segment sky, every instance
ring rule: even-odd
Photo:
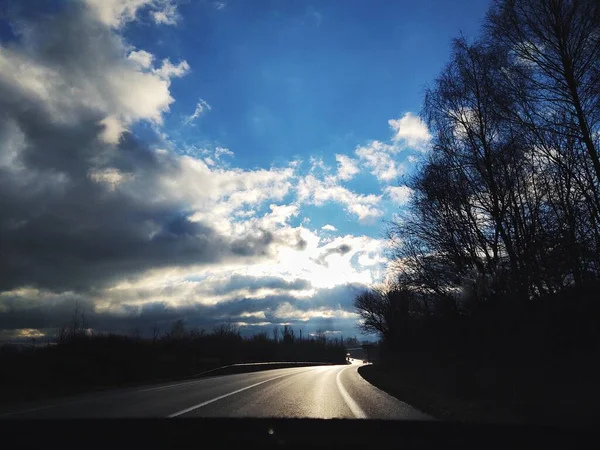
[[[482,0],[362,1],[30,0],[0,2],[0,341],[49,337],[70,317],[76,303],[84,309],[91,332],[149,333],[155,323],[166,332],[174,320],[182,319],[187,327],[207,330],[230,319],[245,336],[287,324],[307,335],[321,330],[332,336],[360,336],[352,301],[357,292],[387,279],[384,224],[410,200],[411,191],[404,183],[420,159],[430,151],[431,134],[419,115],[423,94],[446,63],[453,37],[476,37],[488,3]]]

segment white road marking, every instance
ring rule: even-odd
[[[226,394],[217,397],[185,409],[172,414],[167,416],[169,418],[173,418],[187,413],[200,408],[207,405],[228,397],[252,388],[260,385],[274,380],[289,375],[288,373],[282,375],[259,382]]]
[[[172,384],[168,385],[149,388],[141,389],[133,391],[131,392],[136,393],[147,392],[152,391],[168,389],[170,388],[191,385],[201,383],[201,382],[206,381],[207,378],[201,378],[201,379],[190,381],[186,381]]]
[[[20,415],[32,412],[53,408],[58,408],[88,401],[92,401],[101,396],[114,396],[145,392],[164,389],[198,383],[205,380],[201,379],[202,380],[197,380],[177,383],[169,385],[143,389],[125,388],[118,388],[113,391],[109,391],[105,393],[91,394],[82,394],[83,398],[78,398],[68,401],[60,402],[60,398],[58,403],[53,403],[23,410],[0,413],[0,417],[15,415]]]
[[[14,415],[18,415],[36,411],[47,409],[57,406],[55,405],[44,405],[46,406],[42,406],[23,410],[9,412],[5,412],[0,414],[0,417],[4,417]]]
[[[197,384],[205,381],[210,378],[202,378],[197,380],[187,381],[180,382],[168,385],[142,389],[130,388],[117,388],[113,390],[91,394],[81,394],[83,398],[76,398],[69,401],[60,402],[61,399],[56,399],[58,402],[22,410],[0,412],[0,417],[14,416],[47,409],[58,408],[88,401],[92,401],[104,396],[113,396],[126,395],[145,392],[154,391]],[[290,375],[287,372],[281,376]],[[285,368],[283,369],[276,369],[279,370],[286,370]]]
[[[336,378],[336,383],[339,390],[344,400],[356,418],[367,418],[367,415],[365,413],[352,398],[344,387],[341,381],[341,373],[351,367],[346,367],[338,372]]]
[[[132,392],[138,393],[152,391],[168,389],[170,388],[191,385],[196,384],[204,382],[209,379],[214,379],[208,377],[189,381],[185,381],[163,386],[160,386],[142,389],[136,390]],[[272,369],[266,369],[269,370],[277,370],[298,369],[293,367],[292,368]],[[241,375],[245,373],[240,373],[238,374],[230,374],[233,375]],[[253,372],[250,372],[245,375],[251,374]],[[223,376],[229,376],[228,374]],[[255,373],[259,373],[259,371]]]

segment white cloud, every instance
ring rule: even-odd
[[[371,252],[367,253],[362,253],[357,259],[358,264],[364,267],[370,267],[378,265],[384,265],[387,261],[384,256],[377,252]]]
[[[394,204],[401,206],[406,204],[410,199],[411,194],[412,196],[413,190],[405,185],[401,186],[389,186],[385,188],[385,192]]]
[[[75,29],[73,39],[78,45],[77,52],[88,46],[94,46],[96,52],[82,55],[73,65],[53,65],[45,59],[36,58],[32,52],[19,51],[12,47],[0,47],[0,81],[11,86],[16,92],[38,102],[45,111],[56,122],[68,123],[77,121],[82,111],[94,111],[105,118],[99,138],[106,142],[117,142],[121,132],[134,122],[144,120],[158,124],[162,123],[162,115],[167,111],[174,100],[170,94],[171,77],[184,75],[190,68],[185,60],[173,66],[167,59],[158,70],[151,71],[145,70],[151,66],[152,55],[142,50],[129,53],[129,58],[122,57],[130,49],[116,33],[107,33],[102,25],[96,24],[97,29],[89,31],[82,28]],[[36,32],[34,27],[31,32]]]
[[[125,174],[115,168],[109,168],[105,169],[91,169],[88,173],[89,178],[96,182],[105,184],[108,186],[109,190],[113,191],[124,181],[132,178],[130,174]]]
[[[110,115],[105,118],[99,122],[105,129],[100,133],[99,138],[104,142],[108,144],[113,144],[113,145],[118,143],[122,134],[126,129],[118,118],[114,115]]]
[[[228,156],[233,158],[234,156],[234,152],[227,148],[218,146],[215,150],[215,157],[220,160],[221,156]]]
[[[144,50],[137,51],[133,51],[128,55],[128,59],[132,61],[142,68],[147,69],[151,67],[153,62],[154,56],[150,53]]]
[[[163,79],[169,79],[173,77],[181,77],[185,75],[190,71],[190,67],[186,60],[180,61],[177,65],[173,65],[168,58],[167,58],[162,61],[161,67],[152,71]]]
[[[374,176],[382,183],[388,184],[404,174],[406,170],[405,165],[397,161],[398,153],[408,147],[421,151],[426,150],[431,137],[425,123],[418,117],[409,112],[399,119],[390,119],[388,122],[394,133],[392,140],[388,143],[377,140],[371,141],[364,145],[358,146],[354,153],[358,159],[353,159],[343,155],[335,155],[338,163],[337,175],[331,178],[337,180],[351,180],[360,170],[360,166],[367,167]],[[412,163],[416,161],[415,156],[411,155],[406,159]]]
[[[138,9],[139,9],[152,3],[152,0],[84,0],[84,1],[99,21],[108,26],[116,28],[130,21],[135,20]]]
[[[22,179],[25,171],[25,167],[21,161],[22,152],[27,148],[27,143],[26,136],[20,128],[16,121],[5,121],[2,125],[2,145],[0,153],[0,168],[11,172],[17,176],[17,179]]]
[[[222,166],[228,166],[228,164],[223,161],[224,157],[234,158],[235,156],[234,152],[227,147],[217,146],[213,149],[209,148],[200,148],[194,145],[185,145],[176,149],[179,154],[189,156],[195,159],[203,159],[206,164],[213,166],[219,164]]]
[[[454,120],[455,126],[453,132],[455,139],[460,140],[465,140],[469,139],[469,135],[473,130],[478,128],[478,121],[475,113],[473,109],[465,107],[462,107],[456,110],[455,110],[450,113]]]
[[[398,148],[393,145],[386,144],[380,141],[375,140],[365,146],[361,146],[356,149],[355,153],[364,164],[371,169],[371,173],[380,181],[385,182],[389,182],[394,180],[404,173],[404,166],[395,161],[394,154],[398,152]]]
[[[190,124],[191,123],[199,117],[205,110],[209,111],[212,109],[210,105],[204,100],[200,98],[197,104],[193,113],[185,118],[183,122],[186,124]]]
[[[339,319],[343,318],[350,319],[359,318],[356,313],[347,311],[340,308],[336,309],[326,307],[322,307],[310,310],[301,310],[296,308],[286,301],[279,306],[274,313],[274,316],[279,319],[288,320],[307,322],[308,321],[316,318]]]
[[[358,194],[336,183],[330,179],[321,180],[310,174],[300,179],[296,189],[299,202],[312,204],[317,206],[321,206],[330,201],[340,203],[344,205],[347,211],[357,216],[361,222],[367,222],[384,214],[377,207],[380,201],[381,197],[373,194],[366,195]]]
[[[213,3],[215,9],[220,10],[224,9],[226,7],[226,3],[224,2],[217,2],[219,1]]]
[[[229,169],[221,167],[213,159],[210,167],[208,161],[188,156],[182,156],[168,163],[174,170],[165,172],[153,186],[154,192],[144,192],[139,195],[150,195],[154,198],[186,203],[196,212],[192,216],[193,220],[209,223],[223,233],[230,235],[244,230],[235,229],[236,217],[241,217],[249,210],[255,210],[266,202],[280,202],[292,188],[295,171],[290,167],[249,170],[234,168]],[[221,155],[228,153],[221,150]]]
[[[255,259],[251,262],[222,263],[206,266],[173,267],[151,270],[134,279],[123,280],[99,293],[96,302],[97,307],[104,310],[112,308],[122,309],[127,306],[159,302],[178,308],[188,305],[217,305],[241,299],[263,299],[269,296],[289,296],[311,305],[324,289],[330,289],[351,284],[367,286],[380,281],[383,274],[385,260],[383,253],[385,242],[368,237],[347,235],[325,242],[313,231],[302,227],[292,227],[286,224],[271,228],[276,243],[274,252],[262,259]],[[325,296],[324,301],[325,306],[310,308],[320,310],[319,317],[331,317],[331,310],[337,310],[335,303]],[[292,247],[283,242],[298,238],[298,233],[306,243],[302,249]],[[347,253],[341,254],[330,251],[343,245],[347,247]],[[261,221],[250,220],[250,226],[254,226]],[[274,285],[268,280],[281,280]],[[232,283],[237,278],[240,282]],[[321,262],[326,258],[327,264]]]
[[[298,215],[298,205],[281,205],[271,204],[269,207],[271,212],[266,214],[260,224],[269,229],[276,225],[285,225],[289,221],[291,217]]]
[[[151,13],[154,20],[157,24],[175,25],[179,19],[176,7],[173,3],[168,1],[163,4],[161,9]]]
[[[406,112],[401,119],[390,119],[388,122],[390,126],[394,131],[393,141],[397,142],[401,142],[410,147],[420,150],[425,150],[431,138],[427,125],[423,122],[421,118],[409,112]]]
[[[341,180],[346,181],[352,179],[360,170],[357,165],[355,160],[345,155],[341,154],[336,154],[335,157],[338,164],[337,178]]]
[[[177,15],[176,8],[171,0],[83,0],[90,10],[96,19],[105,25],[114,28],[118,28],[129,22],[136,20],[138,11],[146,7],[152,9],[151,15],[156,23],[172,24],[176,23]]]
[[[309,161],[310,167],[309,172],[312,173],[319,171],[327,172],[329,169],[325,164],[322,158],[313,156],[309,156]]]
[[[155,150],[144,148],[152,157],[152,170],[145,170],[144,164],[120,165],[109,158],[133,150],[121,140],[122,132],[138,121],[149,121],[158,127],[173,101],[170,91],[171,80],[190,71],[186,60],[174,65],[166,58],[157,69],[153,54],[142,50],[132,50],[114,29],[135,18],[140,9],[167,3],[155,1],[89,1],[88,5],[98,13],[87,43],[84,36],[74,35],[72,45],[79,45],[72,66],[53,64],[29,51],[20,51],[17,46],[0,47],[0,82],[24,98],[34,98],[41,112],[47,113],[48,119],[73,126],[90,117],[85,129],[98,134],[98,141],[92,139],[91,151],[108,148],[93,164],[83,166],[81,175],[106,188],[102,195],[111,200],[125,198],[146,209],[168,213],[193,211],[189,220],[206,224],[220,235],[242,239],[262,233],[273,242],[261,253],[252,254],[245,259],[211,260],[193,265],[153,268],[126,280],[117,281],[106,289],[100,288],[91,300],[97,311],[115,311],[126,315],[129,306],[160,302],[177,307],[189,305],[215,305],[228,301],[287,294],[285,289],[271,286],[255,289],[244,286],[235,292],[217,293],[213,288],[237,274],[256,278],[279,277],[287,281],[307,280],[307,286],[295,290],[290,296],[310,303],[323,290],[351,284],[368,285],[380,279],[383,241],[363,236],[335,236],[308,228],[309,219],[300,226],[291,225],[305,203],[320,205],[330,202],[340,203],[346,211],[364,221],[380,216],[381,195],[361,195],[339,184],[358,173],[358,161],[344,155],[336,155],[338,168],[334,177],[315,175],[320,169],[334,172],[320,161],[314,160],[315,174],[298,175],[299,162],[293,161],[286,166],[254,170],[224,167],[218,160],[234,153],[225,147],[218,147],[205,159],[176,153],[169,147]],[[318,305],[308,310],[287,309],[287,314],[302,318],[332,318],[354,320],[354,313],[335,305]],[[26,137],[17,126],[0,152],[0,164],[17,168],[21,152],[27,145]],[[136,229],[144,238],[161,232],[161,225],[151,217]],[[265,312],[247,311],[240,313],[243,323],[265,318]],[[289,193],[297,193],[298,200],[285,201]],[[337,231],[333,225],[326,224],[322,230]],[[45,189],[43,177],[39,177],[38,188]],[[348,251],[334,252],[342,246],[347,246]],[[102,37],[99,46],[89,45]],[[116,150],[102,143],[121,146]],[[319,261],[327,261],[326,268]]]
[[[264,319],[266,318],[265,315],[264,311],[260,311],[256,312],[244,312],[239,315],[239,317],[244,318],[255,318]]]

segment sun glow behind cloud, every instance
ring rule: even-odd
[[[204,100],[206,92],[193,92],[196,105],[178,116],[181,130],[165,125],[178,99],[173,87],[203,68],[191,67],[185,54],[163,55],[126,41],[124,30],[143,20],[155,27],[174,27],[186,20],[170,0],[84,0],[64,6],[55,22],[28,23],[26,39],[17,39],[0,47],[0,107],[9,112],[0,125],[0,168],[7,192],[7,206],[0,214],[0,232],[11,245],[0,267],[0,314],[14,314],[4,321],[34,337],[27,315],[46,317],[45,326],[52,328],[75,300],[87,305],[97,328],[125,331],[150,320],[168,320],[181,314],[202,326],[232,317],[245,327],[260,327],[284,321],[314,325],[333,320],[348,331],[356,324],[351,302],[355,290],[379,281],[385,276],[384,240],[378,237],[381,219],[390,210],[409,201],[410,189],[396,184],[411,160],[400,161],[400,155],[411,150],[425,152],[430,138],[425,125],[410,112],[389,121],[390,137],[336,150],[330,163],[305,155],[260,166],[244,163],[244,148],[229,148],[226,133],[221,140],[190,142],[192,135],[214,115],[219,106]],[[373,192],[362,191],[355,180],[370,176],[379,188]],[[327,210],[340,207],[345,217],[329,217]],[[153,133],[151,140],[142,138],[138,133],[143,127]],[[43,248],[52,255],[52,264],[38,251]],[[33,261],[32,266],[23,268],[17,261]],[[30,247],[22,242],[45,243]],[[213,9],[227,11],[223,3]]]

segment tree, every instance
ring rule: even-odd
[[[396,284],[391,286],[375,287],[362,292],[355,297],[354,305],[361,319],[359,326],[364,333],[376,333],[385,341],[397,343],[401,341],[406,330],[411,308],[411,302],[414,296],[408,288]]]
[[[182,319],[178,319],[172,323],[171,328],[169,335],[170,338],[175,340],[182,339],[186,336],[186,333],[184,321]]]
[[[231,319],[229,319],[223,324],[215,325],[213,329],[213,335],[220,337],[231,338],[237,339],[241,338],[239,327],[233,323]]]
[[[69,323],[63,325],[58,329],[57,336],[57,343],[62,344],[80,338],[88,336],[89,332],[87,321],[86,321],[84,309],[80,307],[79,302],[76,301],[73,313]]]
[[[505,84],[501,82],[507,62],[505,53],[482,42],[468,43],[462,38],[455,41],[450,62],[436,81],[435,86],[427,90],[424,112],[433,134],[434,151],[421,172],[415,177],[414,188],[417,193],[415,206],[422,228],[417,236],[454,265],[458,277],[475,264],[484,270],[493,271],[501,261],[509,264],[513,277],[514,295],[523,301],[529,298],[527,277],[529,273],[525,244],[530,237],[522,234],[535,229],[525,223],[532,216],[527,212],[537,207],[533,186],[525,184],[532,180],[532,166],[527,164],[529,148],[521,130],[513,125],[504,113],[506,109],[512,109],[514,100]]]
[[[536,149],[537,164],[545,168],[539,175],[543,198],[547,203],[550,221],[541,221],[548,229],[547,235],[552,251],[545,269],[545,278],[552,279],[553,290],[561,289],[565,276],[573,278],[576,284],[586,283],[592,273],[597,273],[600,248],[599,214],[600,210],[600,164],[598,153],[600,122],[600,4],[594,0],[565,1],[553,0],[504,0],[495,2],[488,15],[487,26],[487,41],[508,55],[503,82],[516,97],[511,108],[506,108],[506,116],[525,131],[531,143]],[[537,290],[543,289],[542,283],[538,281]]]
[[[359,340],[358,340],[355,335],[354,337],[346,338],[345,342],[347,347],[358,347],[360,344]]]
[[[315,340],[320,343],[325,344],[327,341],[325,330],[318,328],[315,332]]]
[[[152,340],[154,344],[160,336],[160,329],[157,322],[155,322],[151,330],[152,334]]]
[[[595,0],[564,1],[560,0],[497,0],[488,15],[487,29],[490,36],[496,44],[508,49],[512,55],[514,72],[529,80],[539,96],[537,101],[565,114],[561,118],[569,121],[569,132],[582,141],[594,169],[596,185],[600,180],[600,160],[598,154],[598,142],[593,136],[600,124],[600,4]],[[554,114],[547,114],[539,110],[535,116],[539,126],[551,130],[555,129]]]
[[[388,224],[387,235],[392,248],[390,268],[396,273],[397,283],[393,290],[372,289],[359,295],[354,301],[365,332],[376,332],[387,342],[403,342],[407,328],[437,335],[433,341],[443,345],[445,332],[453,333],[451,324],[462,324],[467,316],[473,325],[485,315],[487,325],[516,321],[532,312],[533,306],[553,298],[569,298],[563,294],[574,288],[581,292],[600,279],[600,166],[597,153],[600,142],[600,3],[593,0],[496,0],[486,19],[485,35],[470,43],[464,37],[454,40],[449,62],[426,92],[422,114],[432,136],[431,148],[407,183],[413,192],[409,204]]]
[[[289,326],[288,325],[284,325],[283,332],[283,342],[286,344],[292,344],[294,341],[294,333],[293,329]]]

